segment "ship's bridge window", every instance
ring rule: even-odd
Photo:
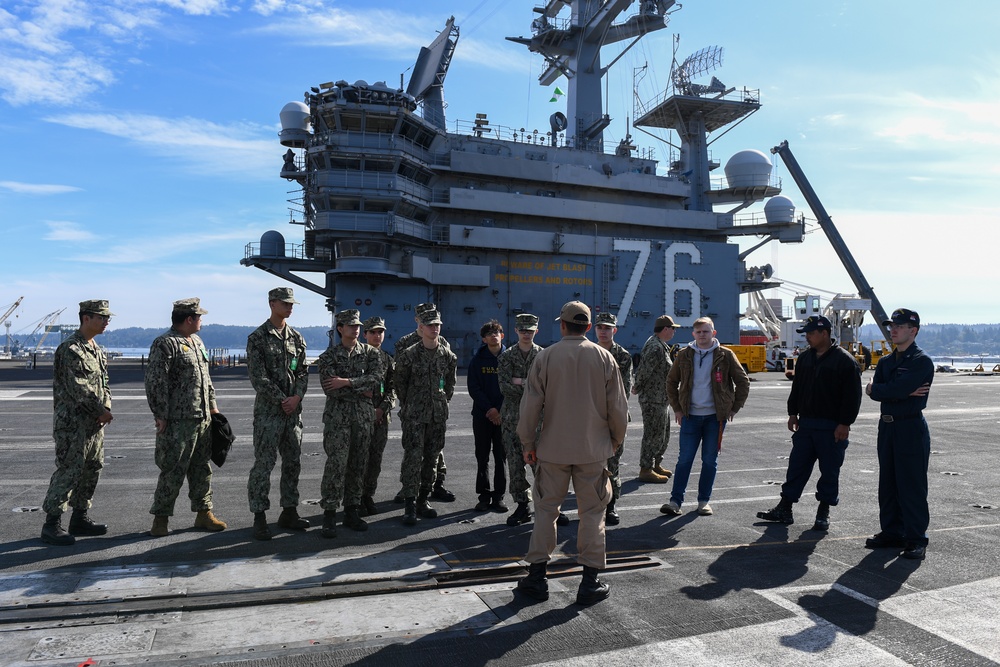
[[[396,116],[384,116],[369,114],[366,119],[366,131],[378,133],[393,133],[396,125]]]
[[[366,212],[387,212],[392,211],[395,207],[395,202],[391,200],[378,200],[366,199],[364,203],[363,210]]]
[[[365,158],[365,168],[367,171],[384,172],[392,172],[394,169],[394,162],[390,160],[386,160],[370,158]]]
[[[390,253],[390,245],[387,243],[376,242],[364,240],[346,240],[336,242],[335,247],[336,256],[338,259],[352,257],[359,257],[389,259]]]
[[[363,122],[362,118],[359,114],[341,113],[339,120],[339,129],[346,131],[361,131],[363,128]]]
[[[330,168],[336,170],[348,170],[361,171],[361,162],[360,158],[334,157],[330,157]]]

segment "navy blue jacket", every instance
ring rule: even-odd
[[[881,402],[881,414],[903,417],[920,413],[927,405],[927,396],[914,397],[909,395],[919,387],[932,382],[934,375],[934,363],[914,342],[901,354],[894,352],[881,357],[875,371],[870,397]]]
[[[488,411],[492,408],[499,410],[503,402],[503,396],[500,390],[497,372],[498,359],[499,355],[495,356],[491,353],[487,345],[483,344],[470,362],[467,380],[468,391],[473,400],[473,406],[471,414],[475,417],[485,418]],[[501,346],[500,354],[507,348]]]

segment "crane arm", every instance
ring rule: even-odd
[[[782,159],[820,224],[820,225],[855,285],[861,298],[870,299],[871,303],[870,311],[880,329],[887,340],[890,338],[888,328],[881,324],[889,319],[885,311],[829,215],[826,211],[791,151],[786,140],[770,150],[772,154],[778,154]]]

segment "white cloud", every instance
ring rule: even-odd
[[[52,221],[44,223],[49,227],[49,233],[44,236],[44,240],[55,241],[84,242],[94,240],[97,236],[84,229],[78,223],[63,221]]]
[[[223,125],[195,118],[172,119],[142,114],[80,113],[54,116],[44,119],[50,122],[80,129],[95,131],[122,138],[157,154],[181,160],[199,172],[215,176],[228,175],[241,177],[270,178],[281,168],[280,147],[274,137],[274,128],[250,124]],[[255,138],[266,133],[270,135],[269,139]]]
[[[223,0],[156,0],[131,2],[93,2],[85,0],[28,0],[12,8],[16,13],[0,9],[0,60],[4,65],[0,70],[0,96],[14,107],[39,102],[61,106],[76,104],[88,95],[113,83],[116,79],[114,71],[117,62],[128,62],[131,54],[120,52],[127,45],[140,44],[144,38],[144,30],[162,26],[168,14],[160,7],[190,15],[201,16],[226,12],[230,9]]]
[[[50,184],[36,184],[11,181],[0,181],[0,187],[20,194],[41,195],[60,194],[81,191],[81,188],[73,186]]]
[[[248,238],[253,238],[253,234],[245,229],[239,229],[222,233],[204,233],[190,232],[178,233],[163,237],[151,237],[147,236],[130,238],[128,241],[107,247],[100,255],[86,254],[68,258],[74,261],[101,264],[123,265],[136,264],[149,265],[168,258],[180,255],[188,256],[199,253],[204,254],[205,249],[215,247],[222,244],[231,243],[238,247],[244,246]],[[233,256],[238,257],[234,251]]]

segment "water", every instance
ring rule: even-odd
[[[941,356],[932,356],[935,366],[946,365],[954,366],[956,369],[964,371],[971,371],[981,363],[985,371],[991,371],[996,364],[1000,363],[1000,356],[955,356],[951,357]]]

